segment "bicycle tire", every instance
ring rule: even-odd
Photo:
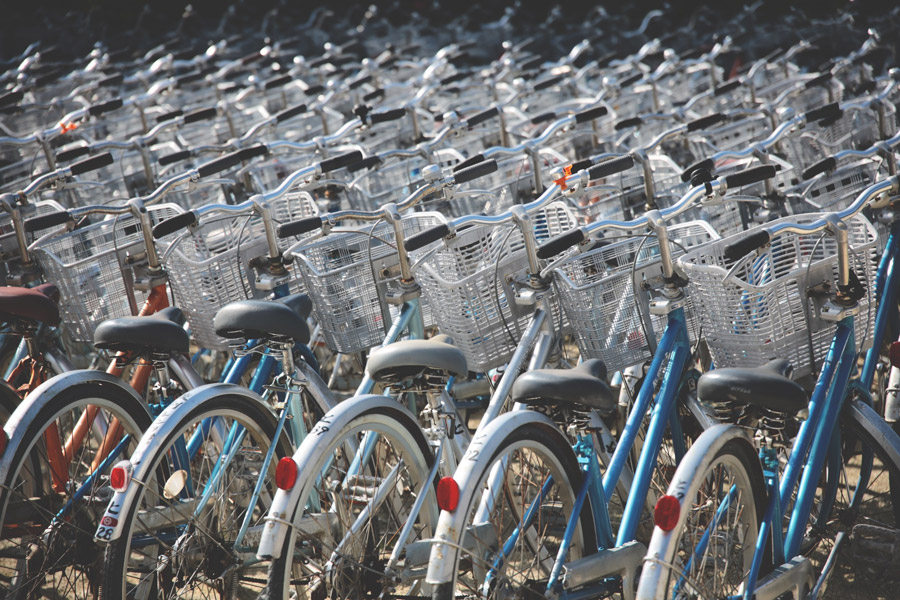
[[[378,597],[366,594],[391,588],[406,587],[407,583],[395,581],[384,572],[394,548],[389,542],[395,541],[409,514],[419,489],[432,490],[434,485],[425,481],[435,461],[425,435],[412,414],[399,408],[381,405],[363,410],[338,429],[319,426],[302,443],[295,456],[299,456],[316,446],[318,459],[301,465],[295,486],[301,486],[300,501],[293,522],[312,515],[313,510],[303,509],[319,503],[320,513],[338,515],[334,535],[316,538],[298,533],[301,527],[292,527],[286,538],[279,556],[271,562],[264,599],[289,598],[293,592],[313,597],[346,598]],[[357,447],[367,432],[378,433],[377,445],[372,452],[372,458],[364,464],[365,474],[354,481],[348,478],[349,464],[355,454],[347,449]],[[431,537],[437,518],[437,506],[433,496],[427,499],[408,540],[414,541]],[[376,510],[361,522],[363,508],[368,505],[380,485],[389,491]],[[351,494],[340,493],[335,485],[346,481],[352,487],[369,489]],[[401,556],[395,571],[403,572],[405,556]],[[354,523],[361,523],[357,532],[349,534]],[[392,474],[402,463],[408,469]],[[329,476],[317,482],[326,470]],[[326,415],[322,423],[331,421]]]
[[[555,560],[564,530],[583,480],[576,456],[562,434],[540,423],[525,423],[510,431],[498,444],[490,459],[457,480],[460,489],[475,490],[468,505],[459,505],[454,512],[464,511],[466,526],[459,529],[457,538],[444,545],[440,560],[452,562],[452,580],[434,585],[433,600],[450,600],[460,594],[470,593],[502,597],[505,592],[518,593],[526,589],[543,597],[546,585],[545,577],[533,577],[537,572],[546,573],[548,562]],[[522,515],[534,506],[541,516],[539,528],[529,527],[525,535],[519,535],[493,580],[500,583],[485,585],[484,579],[491,570],[484,567],[497,558],[499,545],[518,524],[504,518],[504,513]],[[504,488],[512,482],[516,497],[521,498],[520,505],[505,512],[503,504],[508,494],[498,494],[489,519],[476,525],[472,524],[496,464],[502,472]],[[596,551],[596,539],[590,499],[586,496],[566,560],[571,561]],[[511,473],[511,466],[534,468],[539,461],[545,461],[545,467],[540,477],[534,477],[532,472]],[[544,483],[551,474],[555,485],[545,491],[540,505],[534,504]],[[537,492],[523,491],[528,479],[537,484]],[[466,548],[467,560],[462,560],[460,548]],[[511,564],[519,565],[514,573],[510,568]],[[433,549],[431,561],[438,559]]]
[[[811,528],[818,533],[818,546],[811,558],[821,567],[832,550],[837,534],[842,532],[849,536],[827,581],[827,588],[820,591],[820,596],[827,590],[825,597],[840,597],[866,599],[894,596],[898,582],[895,565],[887,554],[880,556],[864,551],[862,539],[854,539],[854,529],[858,524],[884,531],[889,537],[899,532],[898,508],[892,498],[900,473],[900,439],[875,411],[863,409],[861,400],[854,400],[845,405],[840,422],[842,462],[838,485],[831,514],[824,524],[816,524]],[[872,470],[864,490],[858,490],[858,471],[865,449],[873,453]]]
[[[279,458],[288,455],[291,447],[285,433],[275,440],[277,421],[273,412],[261,401],[249,401],[246,396],[224,393],[206,399],[180,418],[163,440],[143,439],[140,446],[156,445],[144,458],[150,466],[146,479],[140,482],[138,494],[127,513],[121,516],[122,535],[107,546],[104,564],[103,599],[143,597],[178,597],[186,593],[227,593],[242,597],[260,587],[252,576],[263,568],[242,567],[232,542],[248,510],[256,514],[252,527],[261,521],[274,490],[274,471]],[[165,497],[165,485],[171,476],[182,469],[176,469],[176,441],[189,438],[205,419],[213,417],[226,419],[228,424],[240,423],[246,432],[234,458],[228,464],[208,509],[198,517],[174,514],[171,509],[183,501],[190,507],[210,480],[200,481],[210,475],[221,450],[210,437],[205,438],[197,454],[190,460],[191,484]],[[241,505],[250,495],[259,477],[267,478],[261,493],[254,507]],[[255,472],[273,442],[277,444],[274,456],[266,473]],[[166,410],[158,419],[166,418]]]
[[[767,500],[761,466],[751,444],[745,439],[732,437],[719,447],[703,443],[710,438],[705,433],[689,451],[696,460],[690,460],[687,455],[668,492],[679,500],[681,514],[677,524],[668,532],[657,527],[654,531],[638,590],[638,598],[718,598],[740,593],[751,563]],[[696,546],[707,530],[705,525],[712,522],[731,528],[719,533],[710,533],[699,561]],[[767,549],[759,575],[765,575],[771,568],[771,557]],[[727,512],[717,520],[713,519],[722,506]],[[722,430],[715,428],[708,430],[712,437],[721,434]],[[664,537],[669,540],[663,544],[659,543]],[[657,552],[661,545],[665,550],[661,553]],[[698,454],[712,455],[700,458]]]
[[[0,516],[4,530],[1,572],[7,598],[49,597],[56,593],[74,592],[77,597],[96,597],[98,568],[104,550],[93,542],[93,535],[109,496],[108,473],[115,461],[107,465],[106,475],[99,477],[70,513],[68,519],[59,519],[51,529],[54,516],[75,493],[91,470],[92,457],[102,440],[92,432],[70,462],[64,486],[60,489],[49,482],[51,470],[46,441],[54,426],[61,444],[69,437],[71,424],[76,422],[87,406],[97,407],[98,415],[109,421],[114,417],[121,423],[124,431],[132,436],[119,456],[127,455],[151,421],[147,408],[134,393],[121,384],[102,380],[105,374],[97,381],[86,380],[73,385],[57,386],[58,378],[53,378],[35,390],[16,410],[9,421],[10,439],[18,441],[3,454],[10,463],[0,491]],[[99,374],[84,372],[88,378]]]

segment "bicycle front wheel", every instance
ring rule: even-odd
[[[275,440],[277,422],[274,414],[262,401],[231,393],[220,393],[204,399],[166,428],[165,438],[144,440],[137,452],[148,469],[130,509],[121,517],[121,535],[107,547],[104,571],[104,598],[256,597],[265,581],[266,565],[256,562],[254,555],[264,515],[274,493],[276,462],[291,451],[285,434]],[[158,419],[163,421],[178,408],[175,402]],[[261,493],[253,500],[254,487],[261,478]],[[267,465],[264,458],[274,444],[274,454]]]

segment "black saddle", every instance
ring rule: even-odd
[[[705,373],[700,377],[698,385],[698,397],[705,402],[717,402],[734,401],[766,409],[794,414],[806,407],[808,403],[808,397],[806,391],[790,378],[792,367],[789,361],[782,359],[776,359],[756,368],[729,368],[715,369]]]
[[[229,339],[240,338],[249,339],[264,338],[279,341],[307,344],[310,339],[310,332],[306,321],[312,309],[311,300],[304,294],[295,294],[275,301],[255,300],[247,300],[230,303],[218,311],[214,318],[214,330],[218,336]]]
[[[123,317],[105,321],[96,328],[94,335],[94,347],[103,350],[131,352],[141,354],[162,354],[183,353],[189,351],[189,336],[183,327],[185,318],[181,310],[175,307],[169,307],[149,316],[139,317]]]
[[[513,386],[511,394],[514,401],[532,405],[576,405],[596,410],[604,415],[615,411],[617,401],[606,382],[607,370],[604,363],[598,359],[590,359],[571,369],[543,369],[528,371],[518,377]]]
[[[384,383],[395,383],[419,377],[426,371],[437,371],[448,376],[465,377],[468,371],[466,359],[461,350],[454,346],[451,338],[445,335],[439,335],[427,340],[406,340],[393,343],[373,350],[367,361],[366,372],[373,380]]]

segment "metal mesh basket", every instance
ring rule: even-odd
[[[644,172],[640,165],[636,165],[632,168],[609,176],[601,180],[597,180],[572,198],[580,223],[588,223],[604,219],[629,220],[644,214],[646,202]],[[668,206],[679,199],[687,189],[688,185],[680,180],[681,169],[669,158],[663,155],[650,155],[649,159],[656,201],[660,207]]]
[[[314,308],[314,313],[329,348],[334,351],[349,354],[365,350],[382,343],[391,323],[398,313],[398,307],[385,302],[385,294],[396,290],[399,277],[398,259],[393,232],[393,226],[387,223],[379,223],[374,226],[364,226],[351,231],[334,232],[293,252]],[[445,221],[439,213],[423,212],[404,215],[402,222],[407,237]],[[433,323],[429,306],[424,296],[419,300],[426,327]]]
[[[743,238],[744,234],[723,239],[691,251],[678,259],[690,282],[689,288],[703,327],[704,335],[715,363],[719,367],[754,367],[776,357],[790,360],[798,376],[814,372],[824,359],[835,331],[835,325],[821,320],[819,313],[827,294],[822,293],[823,283],[833,287],[837,274],[837,245],[832,236],[785,234],[777,237],[769,247],[733,262],[724,258],[723,251],[728,244]],[[860,302],[860,313],[856,321],[857,340],[861,349],[872,342],[875,301],[871,293],[876,267],[876,229],[864,218],[858,215],[849,224],[852,269],[869,291]],[[820,218],[822,214],[806,214],[772,222],[810,222]]]
[[[33,256],[44,272],[46,280],[56,284],[61,292],[60,309],[64,336],[68,341],[92,343],[95,327],[104,320],[136,314],[148,293],[133,289],[133,274],[128,258],[144,252],[143,237],[138,223],[131,215],[108,219],[37,243]],[[183,212],[175,204],[162,204],[147,209],[154,224]]]
[[[829,173],[824,174],[800,185],[797,190],[808,205],[817,212],[822,211],[839,211],[849,206],[861,191],[875,182],[878,170],[881,163],[881,159],[863,159],[843,166]]]
[[[465,355],[470,371],[484,372],[507,362],[514,351],[533,311],[531,307],[516,305],[513,280],[522,275],[527,266],[521,232],[511,225],[502,227],[492,226],[474,226],[464,230],[423,257],[415,273],[431,306],[442,307],[434,316],[441,332],[450,335]],[[575,226],[575,219],[564,203],[555,202],[533,217],[535,236],[543,240]],[[558,305],[554,303],[553,320],[565,329]]]
[[[229,302],[266,296],[271,290],[256,288],[251,261],[267,254],[267,245],[262,221],[259,217],[227,215],[221,218],[205,221],[188,232],[162,239],[159,243],[175,304],[181,308],[190,324],[192,338],[198,346],[211,349],[224,349],[229,346],[226,340],[215,335],[212,323],[216,313]],[[312,197],[304,192],[296,192],[268,202],[275,222],[287,222],[318,214]],[[290,293],[303,292],[302,280],[295,276],[290,279]],[[294,240],[279,240],[282,251],[292,244]]]
[[[689,135],[688,140],[691,152],[696,160],[701,160],[719,151],[742,150],[752,143],[765,138],[772,132],[772,123],[766,115],[757,115],[730,122],[717,128],[709,129],[694,135]]]
[[[16,271],[15,263],[19,262],[21,258],[11,214],[0,210],[0,278],[0,282],[6,285],[11,284],[6,279]],[[32,208],[23,208],[23,212],[27,211],[26,218],[64,211],[63,206],[54,200],[40,200],[31,204]],[[35,232],[26,232],[26,243],[30,244],[47,230],[43,229]]]
[[[661,278],[658,240],[654,237],[644,238],[633,238],[609,244],[584,253],[575,253],[556,266],[553,272],[558,288],[560,301],[574,333],[583,358],[601,358],[612,373],[645,360],[652,355],[647,335],[651,330],[656,341],[662,336],[666,323],[665,317],[649,315],[649,299],[646,294],[636,292],[645,281]],[[670,226],[669,233],[675,257],[686,250],[720,238],[706,222],[695,221]],[[694,341],[699,333],[699,321],[689,294],[685,309],[689,334]]]

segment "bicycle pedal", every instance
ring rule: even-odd
[[[856,524],[851,531],[850,558],[860,565],[878,572],[880,576],[886,576],[892,579],[900,579],[900,574],[896,573],[900,567],[900,530],[867,524]]]

